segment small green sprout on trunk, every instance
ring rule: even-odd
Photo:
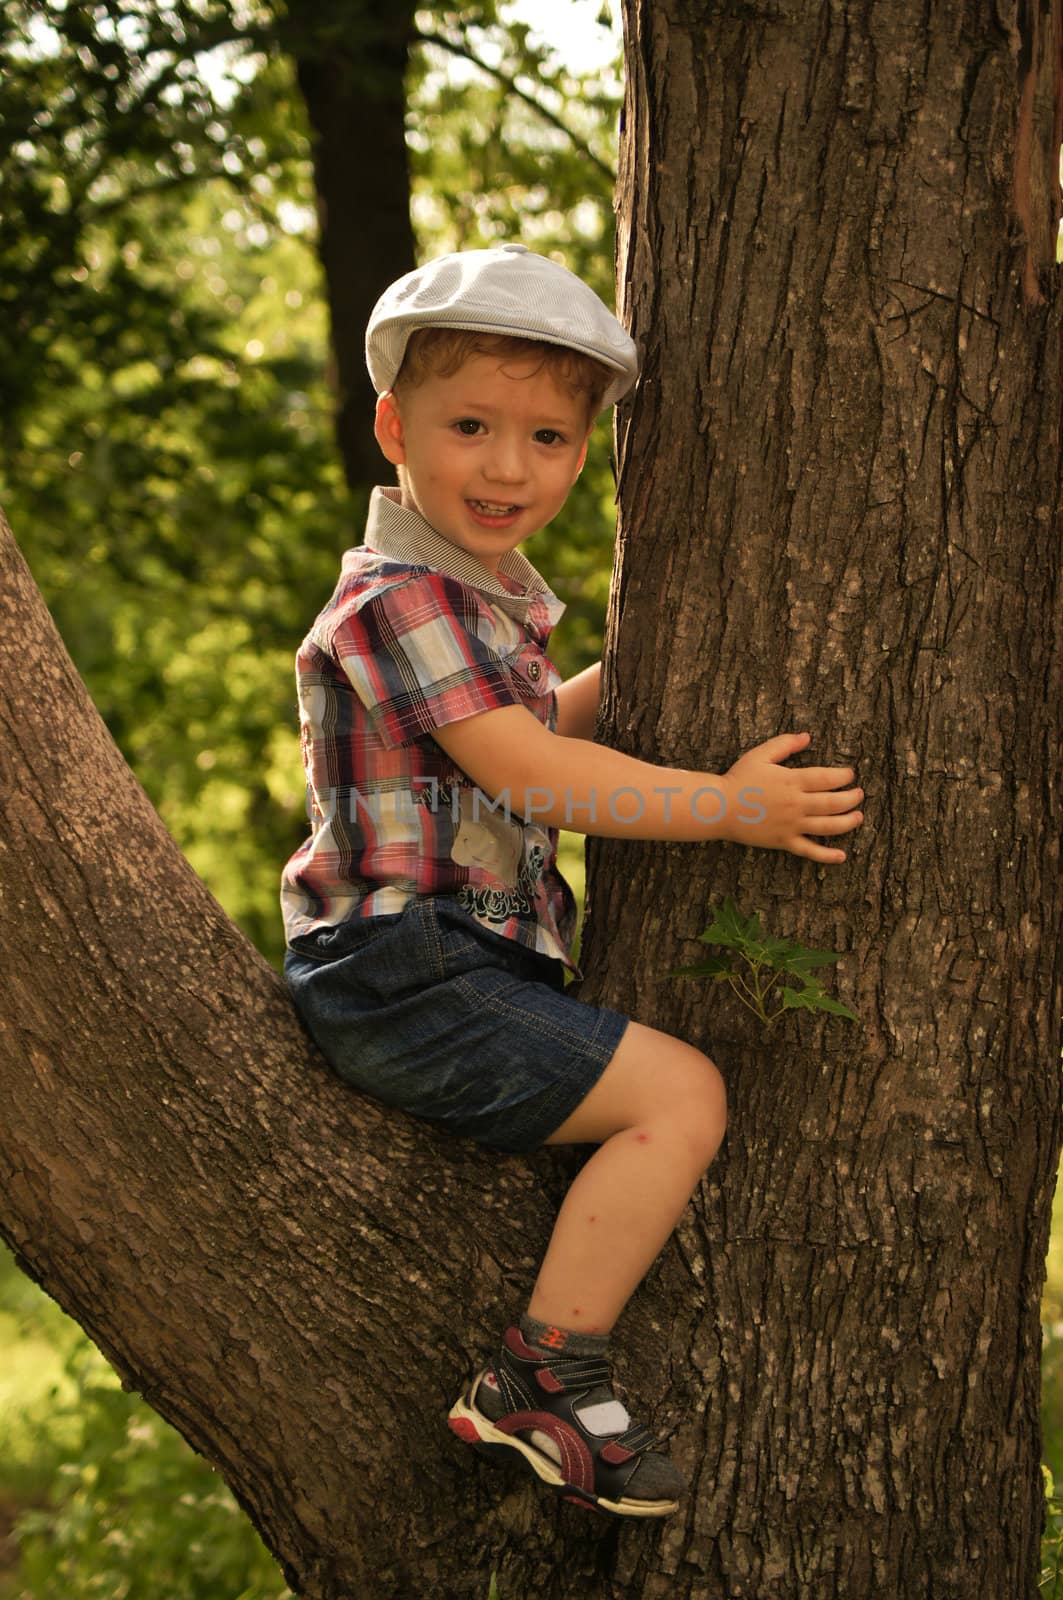
[[[711,955],[706,961],[679,968],[668,974],[673,977],[704,977],[715,983],[728,983],[741,1001],[769,1028],[787,1011],[800,1009],[824,1011],[856,1021],[855,1012],[826,994],[819,979],[811,975],[812,970],[841,960],[840,955],[830,951],[806,949],[798,941],[762,934],[759,911],[744,920],[732,897],[726,897],[721,908],[710,911],[714,920],[699,937],[700,942],[720,947],[725,953]],[[767,1009],[770,1000],[775,1009]]]

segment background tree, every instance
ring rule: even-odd
[[[591,1592],[746,1597],[1033,1596],[1041,1521],[1037,1316],[1059,1141],[1060,870],[1059,865],[1060,552],[1063,275],[1055,264],[1063,83],[1059,8],[926,9],[909,1],[753,12],[667,0],[626,7],[628,96],[620,185],[620,281],[646,368],[622,427],[619,559],[611,603],[605,736],[642,759],[721,771],[737,752],[783,729],[811,729],[805,764],[852,764],[867,792],[866,821],[839,869],[778,856],[594,842],[585,990],[706,1045],[728,1073],[733,1111],[724,1155],[629,1323],[646,1369],[669,1325],[661,1389],[680,1420],[677,1451],[698,1476],[689,1514],[653,1547],[625,1545]],[[703,925],[705,903],[729,891],[776,930],[846,953],[837,984],[862,1026],[795,1018],[768,1046],[752,1025],[667,976]]]
[[[351,489],[364,494],[379,478],[379,451],[366,421],[376,400],[365,365],[364,335],[371,309],[385,286],[416,265],[410,206],[410,184],[405,125],[407,63],[415,29],[413,0],[314,0],[314,4],[290,8],[279,35],[294,57],[297,77],[312,131],[319,248],[329,299],[338,443]]]

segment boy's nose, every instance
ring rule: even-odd
[[[510,484],[524,481],[527,474],[526,454],[522,445],[518,440],[508,441],[499,439],[484,464],[484,475],[490,481]]]

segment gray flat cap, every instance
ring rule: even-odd
[[[465,251],[436,258],[390,285],[375,305],[366,332],[366,361],[377,394],[389,391],[400,368],[410,334],[418,328],[446,327],[524,337],[561,345],[593,357],[617,373],[603,398],[603,406],[616,402],[633,384],[639,371],[636,345],[594,291],[565,267],[514,242],[492,249]]]

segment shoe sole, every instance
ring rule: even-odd
[[[679,1501],[648,1502],[625,1498],[615,1501],[596,1495],[565,1482],[556,1463],[542,1452],[514,1435],[505,1434],[496,1428],[469,1400],[471,1389],[464,1392],[448,1413],[448,1426],[455,1435],[482,1455],[496,1462],[511,1458],[514,1451],[518,1452],[541,1480],[568,1502],[616,1516],[643,1518],[663,1518],[679,1510]]]

